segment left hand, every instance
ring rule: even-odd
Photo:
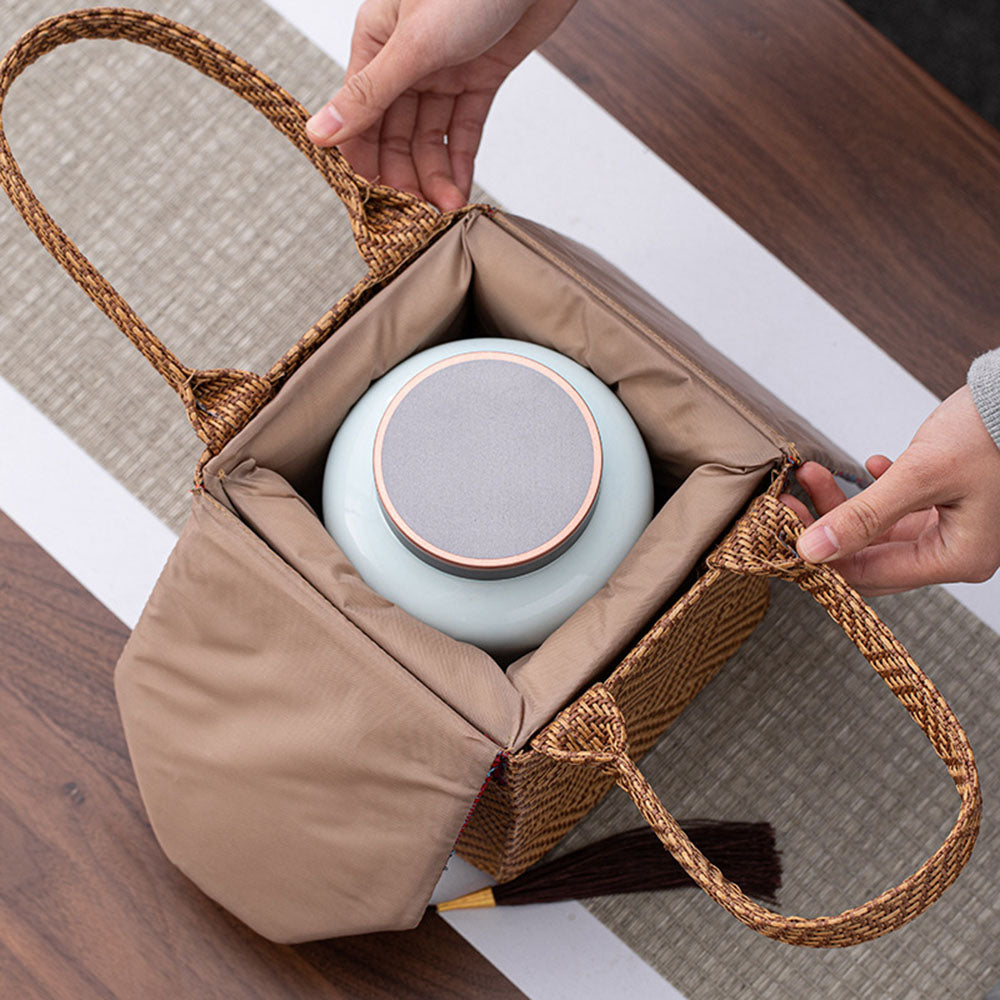
[[[867,595],[880,595],[943,582],[981,582],[990,578],[1000,565],[1000,449],[988,433],[966,385],[942,402],[920,427],[912,441],[895,463],[882,455],[872,456],[865,465],[877,481],[848,500],[830,472],[815,462],[806,462],[795,474],[821,516],[815,521],[802,502],[787,494],[780,498],[810,526],[797,540],[798,555],[810,562],[831,562],[854,588]]]
[[[310,140],[325,147],[336,143],[355,171],[367,178],[414,194],[446,211],[460,208],[469,199],[475,158],[486,116],[499,86],[515,66],[552,33],[576,0],[387,0],[367,0],[358,12],[344,85],[306,125]]]

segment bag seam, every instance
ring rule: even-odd
[[[233,522],[242,536],[252,542],[249,548],[255,558],[269,569],[276,563],[279,572],[295,583],[297,590],[306,595],[309,602],[323,609],[324,613],[335,613],[339,622],[349,628],[376,649],[416,686],[446,708],[448,712],[461,722],[471,735],[481,736],[499,750],[503,748],[500,742],[474,725],[450,704],[382,647],[376,640],[361,629],[321,594],[300,574],[290,566],[231,511],[217,501],[201,487],[192,490],[195,502],[201,497]]]

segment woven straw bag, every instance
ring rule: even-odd
[[[23,68],[58,45],[86,38],[121,38],[160,49],[226,85],[264,114],[317,168],[343,201],[368,273],[266,373],[188,368],[166,349],[39,205],[0,134],[0,175],[9,197],[39,239],[175,390],[206,449],[196,471],[190,517],[116,669],[116,690],[136,775],[154,829],[167,855],[200,887],[265,936],[284,942],[416,925],[452,849],[504,881],[536,861],[616,783],[629,794],[670,852],[712,898],[753,929],[788,943],[825,947],[866,941],[903,924],[931,904],[956,877],[973,848],[981,810],[977,772],[967,738],[944,700],[890,632],[832,568],[802,563],[793,547],[802,524],[776,498],[800,453],[843,469],[850,461],[645,294],[592,253],[534,224],[477,205],[443,215],[411,196],[358,178],[336,150],[317,149],[304,137],[305,110],[265,75],[197,32],[153,14],[100,7],[48,19],[22,37],[0,65],[0,102]],[[339,422],[372,381],[407,356],[434,343],[481,333],[533,340],[577,359],[614,388],[642,430],[656,473],[659,509],[652,523],[606,586],[535,650],[503,671],[490,657],[413,619],[366,588],[315,515],[323,458]],[[759,622],[767,607],[769,578],[791,580],[826,608],[919,725],[950,772],[961,801],[956,822],[941,848],[900,885],[841,915],[809,919],[776,914],[751,901],[697,851],[634,764]]]

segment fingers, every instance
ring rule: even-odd
[[[379,147],[381,128],[379,122],[360,135],[341,144],[338,148],[351,165],[355,172],[373,182],[379,177]]]
[[[845,501],[846,497],[830,471],[816,462],[805,462],[795,473],[797,481],[807,493],[819,515],[824,515]]]
[[[467,95],[458,98],[427,92],[418,94],[409,90],[396,99],[377,123],[339,147],[355,171],[365,177],[422,197],[444,211],[460,208],[467,202],[471,188],[474,157],[483,121],[476,126],[457,111]],[[481,108],[484,117],[492,97],[488,95],[473,102],[466,102],[466,107]],[[459,127],[453,142],[451,127],[455,121],[464,121],[465,127]]]
[[[572,4],[572,0],[499,0],[470,9],[464,0],[438,0],[434,3],[365,0],[357,17],[346,79],[340,90],[305,124],[308,137],[319,146],[338,145],[354,169],[363,176],[422,196],[444,211],[460,208],[468,200],[483,123],[497,88],[510,70],[559,23]],[[420,95],[416,116],[407,92],[415,89]]]
[[[307,122],[306,131],[312,141],[322,146],[341,144],[354,138],[376,123],[402,93],[443,67],[458,67],[478,57],[508,36],[529,9],[534,10],[533,0],[510,0],[470,6],[462,0],[420,5],[370,1],[361,7],[356,23],[347,75],[342,88]],[[497,58],[491,61],[491,72],[501,80],[506,72]],[[520,53],[518,61],[542,38]]]
[[[399,43],[394,34],[369,62],[348,75],[343,85],[325,106],[307,122],[306,128],[309,138],[318,145],[327,146],[351,140],[379,122],[385,112],[402,93],[434,67],[422,61],[419,47]]]
[[[868,471],[875,479],[880,478],[884,473],[894,463],[886,456],[881,454],[877,454],[870,457],[865,464]]]
[[[919,471],[919,463],[907,461],[905,452],[900,460],[884,469],[874,483],[855,496],[831,508],[801,535],[797,545],[798,552],[806,561],[822,562],[849,557],[876,541],[894,526],[905,515],[933,506],[936,498],[932,482]],[[876,462],[875,468],[883,467],[885,462]]]
[[[456,102],[454,97],[439,94],[425,93],[421,97],[413,138],[412,155],[423,196],[444,211],[457,209],[465,203],[465,195],[455,184],[446,137],[450,140],[449,127]]]
[[[802,501],[790,494],[786,493],[779,494],[779,500],[793,511],[800,520],[807,525],[812,523],[814,519],[811,513]]]
[[[403,94],[394,101],[383,117],[378,144],[379,182],[420,196],[421,186],[414,160],[414,142],[419,110],[421,103],[416,94],[411,91]]]
[[[854,588],[869,597],[901,591],[930,582],[941,582],[948,578],[948,571],[943,564],[940,537],[937,531],[938,514],[935,508],[907,513],[894,521],[874,539],[855,554],[837,553],[835,566]],[[808,462],[796,471],[796,478],[806,491],[818,513],[823,516],[849,502],[830,471],[814,462]],[[814,523],[814,519],[803,503],[790,495],[784,494],[779,498],[795,512],[808,527]],[[869,472],[878,480],[893,464],[884,456],[873,456],[866,464]],[[812,562],[828,561],[811,557]]]
[[[396,151],[399,157],[387,158],[384,150],[380,153],[381,181],[417,193],[444,211],[458,209],[467,202],[471,189],[475,155],[478,150],[484,121],[496,91],[483,90],[464,92],[457,97],[427,91],[420,94],[415,105],[417,109],[407,150],[400,142]],[[385,146],[388,130],[383,126],[381,141]],[[396,109],[395,103],[386,114],[386,121]],[[413,188],[399,181],[405,179]],[[405,94],[396,103],[409,97]]]
[[[866,464],[876,481],[857,495],[840,503],[828,472],[806,465],[798,475],[822,515],[802,533],[796,545],[801,558],[813,562],[832,562],[864,594],[888,593],[933,583],[987,581],[1000,567],[1000,520],[997,516],[997,498],[1000,494],[1000,455],[965,385],[942,402],[922,424],[908,447],[894,463],[883,455],[873,455]]]
[[[878,596],[912,588],[930,582],[926,577],[929,572],[943,581],[947,575],[930,556],[932,542],[930,533],[918,543],[919,537],[937,525],[937,511],[932,509],[906,515],[877,543],[852,556],[838,560],[834,564],[838,570],[855,589],[867,596]],[[817,508],[836,497],[832,490],[824,496],[825,478],[814,469],[806,471],[803,484]],[[790,494],[781,494],[778,498],[808,526],[815,522],[812,514],[801,500]],[[813,463],[807,463],[821,470],[832,480],[832,474]],[[845,502],[845,496],[834,483],[841,502]],[[797,479],[802,480],[803,467],[796,472]]]
[[[832,473],[824,467],[815,462],[807,462],[796,471],[796,479],[806,492],[819,516],[825,515],[847,499]],[[925,525],[928,514],[928,510],[920,510],[904,516],[894,523],[877,541],[896,541],[913,539]],[[876,480],[892,465],[891,460],[882,455],[874,455],[865,463],[868,470]],[[801,503],[789,504],[807,526],[815,520]],[[805,510],[807,517],[801,516]]]
[[[475,157],[478,151],[485,121],[495,95],[495,91],[482,90],[464,93],[456,100],[448,130],[448,149],[454,183],[465,201],[469,200],[473,177]]]
[[[870,546],[858,553],[835,564],[838,570],[855,589],[867,596],[876,596],[903,591],[926,585],[953,581],[956,577],[956,570],[949,558],[941,536],[933,527],[929,527],[911,540],[885,542]]]

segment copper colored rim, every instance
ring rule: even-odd
[[[542,363],[520,355],[501,351],[474,351],[452,356],[431,365],[410,379],[395,395],[386,409],[377,428],[373,452],[373,472],[379,500],[393,527],[409,544],[434,560],[456,568],[475,571],[497,571],[518,569],[550,555],[568,542],[583,526],[592,510],[600,486],[603,464],[603,455],[600,435],[592,413],[580,394],[566,379]],[[429,376],[454,365],[477,360],[499,360],[522,365],[543,375],[563,389],[575,404],[585,421],[592,445],[593,465],[591,480],[580,506],[564,527],[547,541],[529,550],[509,556],[490,558],[479,558],[460,555],[437,546],[416,532],[405,520],[390,499],[382,468],[382,449],[388,426],[395,412],[409,393]]]

